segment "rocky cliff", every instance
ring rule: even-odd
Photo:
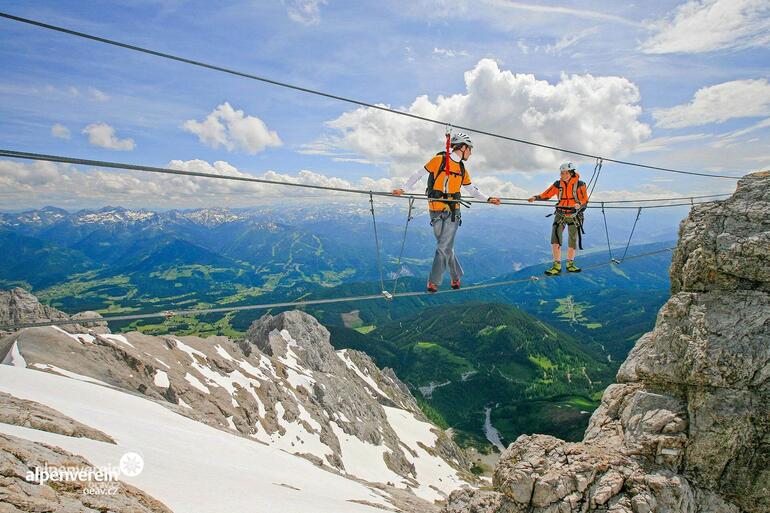
[[[407,388],[390,369],[379,369],[366,354],[350,350],[335,351],[329,340],[329,332],[313,317],[297,310],[273,316],[267,315],[252,325],[243,340],[234,341],[224,337],[154,337],[139,333],[111,334],[103,325],[27,328],[0,339],[0,358],[5,364],[42,371],[139,394],[192,419],[302,457],[327,470],[389,487],[395,494],[407,489],[426,501],[415,509],[429,512],[433,502],[463,483],[464,478],[473,479],[462,451],[445,433],[428,422]],[[67,318],[64,314],[39,304],[35,297],[20,289],[0,294],[0,305],[6,305],[2,318],[24,322],[46,318]]]
[[[445,511],[453,513],[575,512],[602,511],[618,513],[762,513],[770,510],[770,285],[770,171],[744,176],[731,198],[695,207],[682,223],[671,269],[672,296],[659,312],[654,330],[641,337],[616,375],[618,383],[607,388],[600,407],[594,412],[582,442],[570,443],[545,435],[520,436],[502,455],[494,474],[494,490],[463,489],[453,492]]]

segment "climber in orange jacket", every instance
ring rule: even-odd
[[[579,174],[571,162],[560,165],[560,180],[556,181],[541,194],[528,198],[529,203],[538,200],[546,200],[558,194],[558,200],[552,226],[551,239],[553,258],[553,266],[544,272],[548,275],[561,274],[561,250],[564,227],[568,226],[567,272],[580,272],[581,270],[574,262],[578,241],[581,237],[583,213],[588,202],[588,197],[585,183],[579,179]]]

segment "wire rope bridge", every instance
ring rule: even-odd
[[[466,286],[459,290],[401,292],[397,291],[399,272],[395,277],[392,292],[386,290],[381,259],[374,197],[396,198],[408,201],[408,208],[402,241],[397,264],[400,269],[409,224],[416,200],[427,200],[426,194],[413,194],[395,195],[390,192],[366,190],[276,181],[252,176],[221,175],[217,174],[55,155],[0,149],[0,157],[27,160],[42,161],[161,174],[265,184],[368,196],[372,218],[381,293],[379,294],[228,307],[172,311],[69,320],[56,320],[0,326],[1,330],[14,330],[23,328],[171,317],[181,315],[193,315],[304,306],[384,299],[390,301],[394,299],[483,289],[541,280],[537,276]],[[609,260],[583,269],[593,269],[674,250],[667,248],[627,257],[628,249],[643,209],[664,208],[696,205],[730,194],[712,194],[686,197],[652,198],[602,201],[597,205],[590,204],[583,208],[601,209],[608,246]],[[0,12],[2,18],[161,58],[327,98],[447,127],[448,134],[452,125],[446,122],[327,92],[316,90],[229,68],[118,41]],[[590,197],[596,187],[604,161],[656,171],[714,178],[738,180],[740,176],[735,176],[674,169],[615,159],[522,139],[477,128],[455,125],[454,128],[494,138],[597,160],[587,187]],[[613,256],[606,217],[606,209],[636,209],[637,214],[622,256],[618,259]],[[550,205],[529,203],[526,198],[501,197],[501,205],[545,207]],[[464,204],[485,203],[478,200],[449,200],[444,202],[460,201]]]

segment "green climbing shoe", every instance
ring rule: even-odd
[[[574,261],[567,261],[567,265],[566,268],[568,272],[581,272],[582,270],[581,268],[577,267],[574,263]]]
[[[552,267],[544,272],[547,275],[556,275],[561,273],[561,262],[554,262]]]

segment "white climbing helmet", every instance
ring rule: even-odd
[[[575,171],[576,169],[572,163],[570,163],[572,162],[562,163],[559,169],[561,173],[561,171]]]
[[[473,144],[471,138],[466,134],[462,132],[458,132],[451,135],[450,142],[452,146],[464,144],[472,148],[473,148]]]

